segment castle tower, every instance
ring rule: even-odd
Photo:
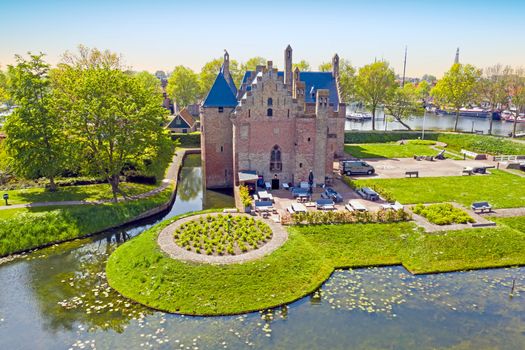
[[[314,170],[315,183],[324,183],[326,174],[330,175],[329,171],[332,167],[333,158],[327,157],[327,141],[328,117],[330,112],[329,103],[329,90],[323,89],[318,89],[316,92],[316,126],[314,160],[314,164],[318,165]]]
[[[292,84],[293,79],[292,78],[293,74],[292,69],[292,49],[290,45],[288,45],[284,53],[285,54],[284,58],[285,62],[284,77],[284,82],[286,85],[289,92],[292,93],[292,88],[293,82]]]
[[[459,50],[460,50],[458,46],[455,57],[454,64],[458,64],[459,62]]]
[[[224,57],[223,64],[222,69],[223,67],[223,73],[226,77],[230,75],[229,66],[229,55],[226,49],[224,51]]]

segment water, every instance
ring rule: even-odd
[[[426,130],[438,130],[449,131],[454,130],[455,116],[440,116],[426,112],[425,116],[412,116],[405,121],[411,128],[420,130],[424,128]],[[490,121],[488,118],[480,118],[460,117],[458,123],[458,131],[471,132],[478,130],[482,130],[484,134],[488,133]],[[376,121],[376,130],[406,130],[406,128],[398,122],[385,120],[383,112],[379,112]],[[493,134],[496,135],[508,136],[513,130],[513,123],[502,121],[493,121]],[[359,122],[347,120],[345,124],[345,130],[361,130],[366,131],[372,129],[372,121],[370,120]],[[525,123],[518,123],[516,132],[521,133],[525,132]]]
[[[164,349],[378,349],[426,349],[443,348],[466,349],[525,349],[525,268],[501,269],[413,277],[401,267],[394,267],[336,271],[321,290],[288,306],[259,313],[228,317],[186,317],[154,311],[124,299],[108,287],[104,273],[106,258],[119,244],[149,227],[161,218],[134,226],[38,251],[0,265],[0,349]],[[183,167],[177,200],[166,217],[211,206],[233,206],[232,199],[226,194],[201,190],[201,169],[197,167]],[[511,298],[509,294],[514,277],[517,286]]]

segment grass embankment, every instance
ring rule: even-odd
[[[9,195],[9,205],[22,204],[38,202],[50,202],[73,201],[87,201],[106,200],[114,198],[109,184],[96,184],[94,185],[70,186],[61,187],[55,192],[50,192],[42,187],[21,189],[6,191]],[[121,190],[129,196],[145,193],[154,189],[160,185],[154,185],[131,183],[120,183]]]
[[[487,229],[475,229],[439,233],[430,235],[422,233],[411,223],[298,226],[289,228],[289,238],[285,245],[266,257],[252,262],[222,266],[181,262],[170,258],[159,250],[156,241],[159,231],[173,221],[165,222],[156,226],[118,248],[111,256],[107,265],[107,276],[111,286],[127,297],[154,308],[170,312],[201,315],[216,315],[241,313],[268,308],[291,302],[315,290],[327,279],[335,268],[373,266],[402,264],[414,273],[428,273],[525,264],[525,244],[524,221],[522,226],[516,225],[516,229],[505,226]]]
[[[110,227],[118,226],[147,211],[166,203],[169,199],[173,189],[171,185],[167,189],[156,195],[145,199],[116,203],[110,203],[95,205],[61,206],[0,210],[0,256],[34,248],[56,242],[64,241],[84,236],[101,231]]]
[[[358,187],[375,185],[380,193],[382,188],[389,193],[394,199],[404,204],[435,203],[454,201],[468,207],[474,202],[481,201],[488,201],[495,208],[512,208],[525,206],[525,178],[499,170],[492,170],[490,175],[439,177],[408,178],[356,180],[352,182]]]

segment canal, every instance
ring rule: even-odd
[[[425,115],[408,117],[405,121],[412,129],[420,130],[453,131],[455,120],[455,116],[440,116],[430,113],[426,113]],[[458,121],[458,131],[468,132],[483,131],[484,135],[488,133],[490,122],[488,118],[461,117]],[[391,117],[385,119],[382,111],[378,111],[378,115],[376,121],[376,130],[406,130],[406,128],[398,122],[393,121]],[[513,123],[502,121],[493,121],[493,135],[509,136],[513,129]],[[358,130],[368,131],[372,129],[372,124],[371,120],[361,121],[354,121],[346,120],[345,127],[345,131]],[[516,133],[525,133],[525,123],[518,123]]]
[[[171,210],[162,216],[136,225],[40,250],[0,264],[0,349],[272,349],[495,349],[525,349],[525,268],[500,269],[420,276],[413,276],[401,267],[374,268],[336,271],[319,291],[285,307],[238,316],[209,318],[180,316],[155,311],[129,301],[108,286],[105,277],[105,263],[110,253],[119,245],[162,219],[186,212],[204,208],[233,206],[230,194],[202,190],[201,170],[197,156],[190,156],[182,169],[177,198]],[[512,283],[516,286],[511,295]]]

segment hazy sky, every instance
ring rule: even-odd
[[[402,70],[404,47],[408,46],[407,76],[419,76],[425,73],[440,75],[452,64],[457,46],[461,51],[460,61],[483,67],[497,63],[519,66],[525,65],[525,19],[525,0],[517,1],[506,0],[492,1],[441,0],[397,1],[376,0],[372,1],[300,0],[231,1],[163,0],[142,1],[88,0],[53,1],[45,0],[0,0],[0,65],[12,64],[14,54],[43,51],[51,63],[56,64],[65,50],[74,50],[80,44],[123,53],[126,63],[136,70],[170,70],[177,65],[185,65],[197,70],[208,60],[222,55],[224,49],[228,49],[231,58],[242,62],[253,56],[263,56],[282,67],[284,49],[289,43],[293,48],[294,62],[305,58],[315,69],[321,62],[330,60],[335,52],[357,66],[372,62],[375,58],[388,60],[399,74]]]

